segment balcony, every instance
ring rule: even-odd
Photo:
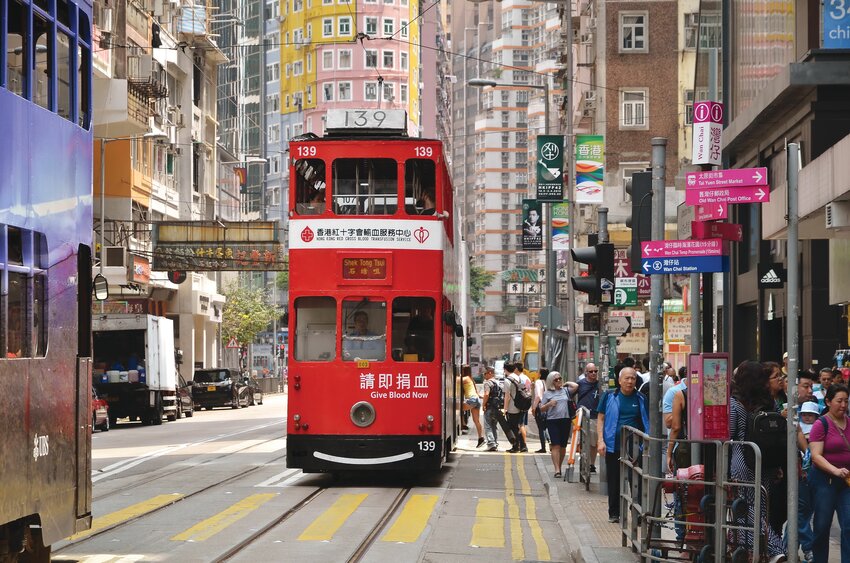
[[[96,137],[127,137],[140,135],[148,131],[148,120],[150,113],[147,99],[139,94],[130,84],[127,79],[105,78],[94,78],[93,101],[94,107],[98,108],[94,115],[94,133]]]

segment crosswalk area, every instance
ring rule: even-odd
[[[113,563],[149,560],[149,554],[95,554],[83,548],[88,537],[92,540],[91,548],[107,545],[106,536],[119,537],[125,529],[144,525],[146,515],[176,512],[168,521],[184,525],[159,526],[150,544],[178,556],[182,548],[191,544],[195,554],[208,543],[212,553],[220,553],[223,546],[232,546],[275,517],[293,509],[303,497],[321,490],[318,496],[245,549],[234,560],[256,561],[293,560],[293,556],[338,560],[347,548],[378,530],[366,560],[419,558],[424,552],[484,557],[496,561],[564,561],[564,543],[548,507],[542,486],[530,482],[528,472],[535,469],[532,457],[500,454],[460,455],[456,472],[468,465],[466,473],[482,478],[470,488],[455,479],[446,487],[413,487],[383,525],[377,526],[401,488],[330,483],[326,478],[303,474],[299,469],[285,468],[252,483],[242,483],[225,491],[213,490],[193,498],[179,492],[156,495],[95,517],[92,529],[69,538],[71,545],[53,560],[92,563]],[[273,553],[285,553],[285,559],[277,559]]]

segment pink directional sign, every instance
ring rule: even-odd
[[[695,221],[708,221],[726,219],[728,216],[728,205],[724,203],[718,203],[720,204],[704,205],[697,205],[695,211]]]
[[[742,241],[742,227],[740,224],[711,222],[706,222],[692,221],[692,238],[697,239],[706,239],[719,238],[725,240],[734,241],[738,242]]]
[[[763,167],[761,168],[737,169],[719,170],[687,173],[686,177],[687,179],[686,185],[687,189],[720,188],[737,187],[760,186],[767,185],[767,169]]]
[[[677,240],[647,241],[641,244],[642,258],[667,258],[686,257],[709,256],[721,256],[725,254],[723,240],[718,239],[692,240]]]
[[[729,204],[762,203],[767,203],[770,199],[770,192],[768,186],[751,186],[736,188],[694,189],[686,189],[686,203],[689,205],[707,205],[724,203]]]

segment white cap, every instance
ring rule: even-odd
[[[800,414],[808,413],[820,415],[820,408],[817,402],[808,401],[803,404],[800,410]]]

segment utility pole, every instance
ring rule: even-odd
[[[663,279],[660,275],[651,275],[650,321],[650,381],[649,412],[651,436],[660,439],[663,435],[661,430],[662,420],[661,411],[663,376],[661,372],[663,349],[663,295],[662,291]],[[665,240],[665,198],[666,152],[667,138],[655,137],[651,139],[652,149],[652,211],[651,234],[652,240]],[[661,444],[660,440],[653,440],[650,445],[650,462],[649,472],[650,476],[661,476],[662,467]]]
[[[788,481],[787,510],[789,523],[797,522],[798,512],[798,466],[797,429],[795,418],[798,403],[796,379],[798,371],[798,346],[799,342],[798,327],[799,308],[798,287],[799,273],[798,204],[799,146],[796,142],[787,145],[787,215],[788,219],[787,242],[787,290],[786,294],[788,373],[787,442],[787,462],[786,473]],[[787,559],[789,563],[798,563],[798,527],[790,524],[787,528],[788,540],[788,550]]]

